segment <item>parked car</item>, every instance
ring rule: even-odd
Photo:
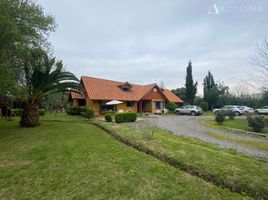
[[[216,112],[225,111],[232,111],[237,115],[235,116],[239,116],[243,114],[244,113],[242,109],[243,108],[239,108],[241,107],[237,105],[226,105],[221,108],[217,109],[213,109],[213,113],[216,114],[218,113]]]
[[[240,106],[240,110],[241,109],[243,114],[252,113],[256,112],[254,110],[254,109],[247,106]]]
[[[175,114],[189,114],[193,116],[197,115],[201,115],[202,113],[202,108],[198,107],[199,106],[189,105],[185,105],[187,106],[183,106],[180,108],[175,109]]]
[[[256,113],[259,114],[268,114],[268,106],[263,106],[263,107],[255,110]]]

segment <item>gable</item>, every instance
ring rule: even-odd
[[[165,99],[162,94],[162,93],[158,87],[156,86],[151,89],[150,90],[146,95],[141,98],[144,100],[158,100],[165,101]]]

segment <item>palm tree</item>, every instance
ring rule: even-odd
[[[35,49],[30,52],[30,54],[24,64],[24,69],[27,92],[28,99],[25,104],[24,110],[21,117],[20,124],[21,127],[31,127],[39,125],[39,118],[38,107],[42,99],[50,94],[70,90],[74,90],[79,91],[80,89],[79,80],[71,73],[63,70],[63,66],[62,61],[56,62],[56,58],[50,58],[43,50]]]

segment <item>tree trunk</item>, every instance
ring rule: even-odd
[[[40,125],[39,120],[38,106],[37,103],[35,103],[27,102],[24,108],[24,110],[21,117],[20,126],[23,127],[32,127]]]

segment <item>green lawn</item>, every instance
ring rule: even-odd
[[[238,118],[240,119],[228,120],[230,119],[225,120],[223,124],[221,125],[218,124],[214,119],[204,120],[201,121],[202,124],[215,128],[232,128],[239,129],[247,131],[249,131],[253,132],[253,129],[250,127],[248,127],[248,124],[246,119],[244,118]],[[262,133],[268,133],[268,127],[266,126],[262,131]]]
[[[215,186],[200,179],[167,165],[152,157],[139,152],[116,141],[101,130],[90,124],[85,119],[78,117],[60,115],[56,117],[44,116],[40,126],[35,128],[19,128],[18,121],[10,121],[0,120],[0,199],[246,199],[246,197]],[[257,162],[260,174],[263,173],[264,163]],[[253,184],[256,176],[261,176],[257,175],[252,177]],[[188,158],[192,161],[191,154]],[[193,147],[197,143],[193,141]],[[172,141],[170,145],[175,145]],[[215,159],[215,164],[219,161]],[[236,170],[232,169],[236,174]]]
[[[207,134],[212,137],[223,140],[228,141],[234,142],[237,143],[248,146],[254,148],[266,151],[268,151],[268,143],[266,142],[259,142],[251,140],[241,139],[236,138],[222,134],[217,133],[213,132],[208,132]]]
[[[206,111],[208,112],[203,112],[203,114],[201,115],[206,116],[213,116],[215,114],[211,111]]]
[[[211,144],[205,143],[195,139],[177,136],[171,134],[159,129],[154,129],[153,134],[151,134],[149,128],[143,125],[109,123],[105,122],[98,122],[107,128],[113,130],[120,135],[146,147],[157,152],[163,153],[189,166],[191,166],[214,175],[222,179],[231,184],[240,185],[246,191],[254,191],[255,195],[268,195],[268,165],[265,161],[261,161],[251,157],[239,155],[232,151],[228,150],[222,150]]]

